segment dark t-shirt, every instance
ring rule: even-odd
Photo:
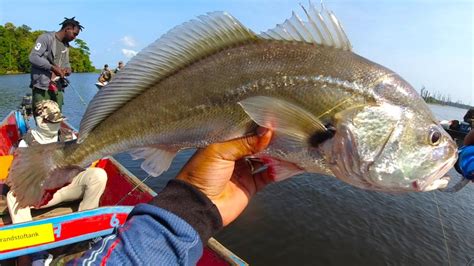
[[[67,48],[64,43],[55,38],[56,46],[55,56],[54,60],[54,64],[58,66],[63,68],[66,67],[67,62],[65,62]]]

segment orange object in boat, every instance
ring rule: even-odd
[[[13,156],[11,155],[7,155],[3,156],[0,156],[0,182],[5,180],[6,179],[8,175],[8,171],[13,160]]]

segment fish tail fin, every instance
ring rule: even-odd
[[[29,148],[18,148],[15,152],[13,161],[9,171],[7,182],[18,201],[19,207],[24,207],[28,206],[39,207],[46,204],[57,190],[69,183],[83,168],[76,166],[64,166],[60,164],[64,159],[64,151],[65,145],[78,145],[75,143],[53,143],[27,147]]]

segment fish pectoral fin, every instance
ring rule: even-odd
[[[132,157],[133,160],[144,159],[140,167],[150,175],[155,177],[161,175],[164,171],[168,170],[170,166],[172,161],[176,155],[178,151],[177,149],[163,149],[162,147],[152,146],[147,146],[145,147],[137,148],[129,151],[129,153]]]
[[[284,138],[288,145],[307,147],[316,145],[331,137],[332,132],[326,128],[322,122],[312,114],[300,107],[292,103],[277,98],[264,96],[255,96],[244,100],[239,103],[252,120],[260,126],[272,129],[277,133],[281,142]]]

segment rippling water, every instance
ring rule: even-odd
[[[271,185],[254,198],[244,214],[217,235],[218,240],[252,265],[466,265],[474,256],[474,186],[470,185],[457,194],[445,194],[438,192],[399,194],[388,194],[362,190],[347,185],[329,176],[311,175],[303,175]],[[85,101],[89,101],[97,91],[94,85],[97,78],[97,74],[74,74],[71,78],[71,86],[66,93],[64,112],[71,123],[77,127],[85,109],[74,89],[80,94]],[[0,117],[4,117],[8,112],[16,107],[24,93],[28,92],[29,75],[18,75],[16,76],[0,76]],[[179,154],[174,161],[170,170],[162,177],[149,180],[148,185],[157,191],[161,190],[168,180],[173,177],[193,152],[186,151]],[[466,110],[457,108],[432,105],[432,110],[439,119],[461,119]],[[133,161],[125,154],[119,154],[118,159],[141,179],[147,175],[139,168],[139,162]],[[444,223],[445,239],[440,221]],[[450,171],[454,175],[458,174],[454,171]]]

